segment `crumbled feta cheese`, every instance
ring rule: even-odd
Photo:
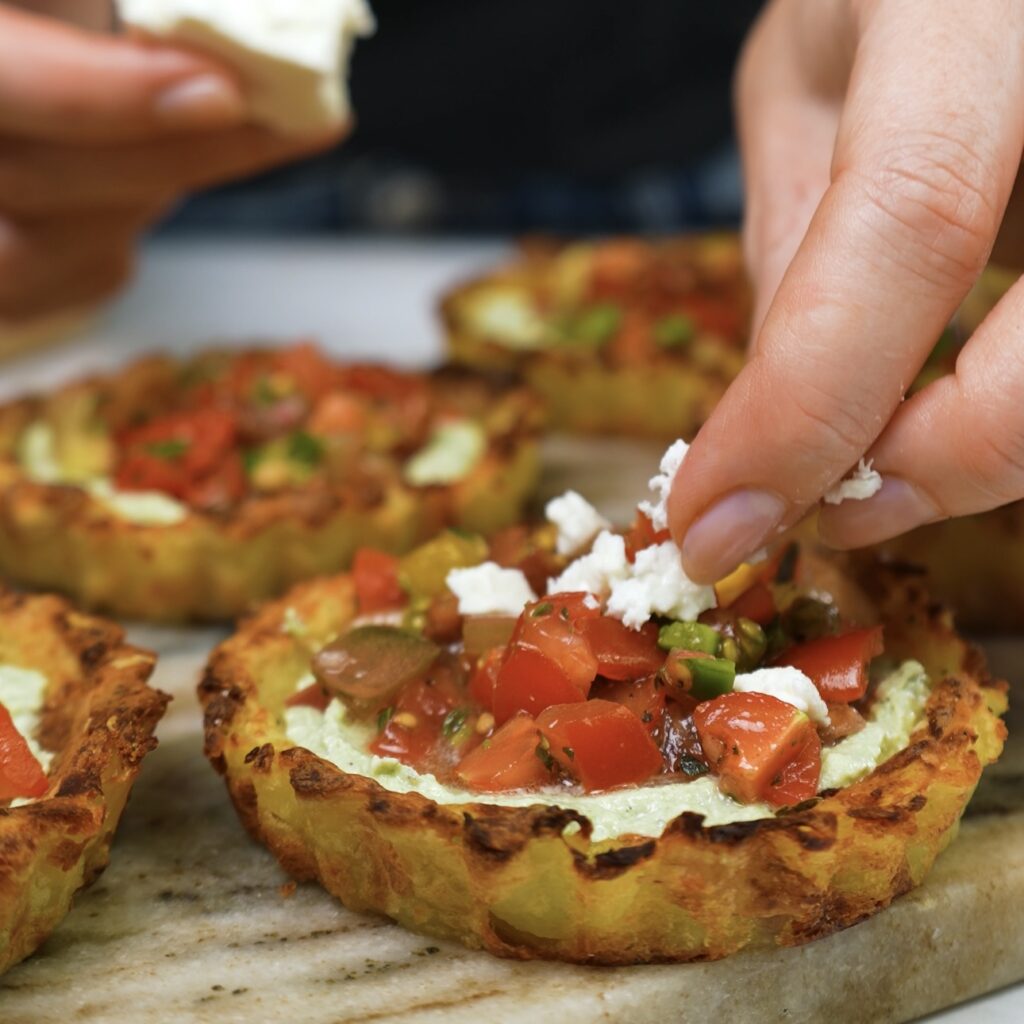
[[[817,724],[828,725],[830,721],[827,706],[811,679],[798,669],[791,666],[760,668],[753,672],[737,675],[734,682],[734,690],[740,692],[755,692],[769,695],[793,706],[806,713]]]
[[[592,610],[596,610],[601,608],[601,601],[592,594],[588,593],[584,597],[583,602],[584,606]]]
[[[376,23],[365,0],[158,0],[118,0],[122,22],[152,35],[204,49],[226,59],[238,72],[246,88],[252,118],[283,132],[321,132],[350,118],[350,107],[346,79],[350,56],[356,37],[371,35]]]
[[[504,568],[493,562],[485,562],[477,566],[451,570],[446,579],[446,584],[459,600],[459,613],[464,615],[481,614],[496,614],[519,615],[526,604],[536,598],[525,576],[520,570]]]
[[[717,605],[713,586],[706,586],[695,583],[686,576],[682,568],[679,550],[673,542],[667,541],[638,551],[628,577],[613,583],[607,605],[608,614],[619,619],[630,628],[639,629],[655,614],[682,620],[694,620],[702,612]]]
[[[404,475],[407,482],[415,486],[449,485],[463,480],[480,461],[487,449],[487,438],[481,426],[472,420],[458,419],[439,424],[428,441],[427,445],[409,460],[405,467]]]
[[[575,553],[593,540],[600,532],[610,530],[612,525],[584,498],[575,491],[570,490],[547,503],[545,513],[547,520],[558,528],[556,549],[559,554],[568,555]]]
[[[648,516],[656,530],[666,529],[668,525],[667,512],[667,502],[676,475],[687,453],[689,445],[681,439],[674,442],[665,453],[660,464],[660,473],[649,480],[650,489],[657,499],[656,501],[643,501],[638,506],[641,512]]]
[[[549,580],[548,593],[577,592],[581,591],[602,597],[609,593],[614,583],[628,578],[630,566],[627,558],[624,539],[620,536],[604,530],[596,538],[590,552],[573,561],[558,578]]]
[[[829,504],[837,505],[847,500],[865,500],[872,497],[881,489],[883,481],[881,475],[872,468],[872,462],[861,459],[852,474],[847,478],[841,481],[826,493],[823,500]]]

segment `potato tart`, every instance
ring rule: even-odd
[[[77,382],[47,396],[32,397],[0,407],[0,570],[19,584],[66,592],[84,606],[127,617],[161,621],[226,619],[244,613],[254,602],[277,595],[298,580],[347,567],[360,543],[402,552],[448,525],[489,532],[514,521],[536,481],[538,412],[533,398],[498,381],[458,370],[442,370],[430,375],[331,362],[310,344],[272,350],[212,351],[187,359],[151,356],[115,374]]]
[[[122,631],[110,623],[75,612],[64,600],[48,596],[30,597],[0,590],[0,973],[32,953],[67,914],[76,893],[93,882],[108,862],[111,841],[144,756],[157,744],[152,734],[170,698],[146,685],[156,661],[153,655],[125,644]]]
[[[712,588],[687,580],[660,521],[665,509],[647,505],[628,533],[613,532],[579,494],[549,503],[550,526],[507,530],[490,539],[444,534],[400,560],[362,550],[351,573],[306,584],[261,611],[213,654],[201,687],[208,757],[225,778],[242,821],[296,879],[316,879],[352,909],[383,912],[406,926],[506,956],[614,964],[718,958],[746,947],[798,944],[855,924],[919,883],[952,836],[982,770],[1003,748],[1005,687],[989,680],[981,656],[957,636],[946,613],[930,603],[919,581],[865,562],[829,560],[796,542],[759,566],[746,565]]]
[[[441,303],[451,360],[471,367],[517,369],[546,406],[553,427],[563,430],[661,438],[692,437],[743,364],[750,304],[738,239],[729,233],[658,240],[620,239],[564,245],[537,243],[525,246],[519,261],[454,289]]]

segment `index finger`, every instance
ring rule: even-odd
[[[192,131],[235,124],[243,120],[247,109],[240,85],[226,68],[209,58],[170,47],[91,32],[36,15],[0,6],[0,132],[55,141],[100,143],[149,139],[176,129]]]
[[[754,356],[700,433],[675,481],[669,505],[672,534],[681,543],[685,569],[695,580],[710,581],[724,573],[802,515],[857,462],[888,421],[949,318],[984,264],[1009,195],[1024,142],[1024,72],[1018,55],[1024,42],[1024,11],[1014,4],[973,5],[967,0],[945,0],[925,6],[892,4],[867,7],[837,140],[831,182],[765,319]]]

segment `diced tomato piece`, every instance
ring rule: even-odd
[[[381,366],[364,364],[347,366],[339,372],[342,386],[374,399],[400,402],[426,389],[422,379],[416,375]]]
[[[732,603],[731,609],[737,616],[749,619],[763,626],[770,624],[777,614],[774,597],[770,588],[762,582],[757,582]]]
[[[493,712],[498,723],[502,724],[521,711],[535,715],[551,705],[586,701],[590,683],[583,687],[574,682],[557,662],[535,648],[513,645],[509,650],[498,672],[493,691]]]
[[[297,389],[309,399],[316,401],[326,394],[335,386],[338,371],[313,342],[302,342],[282,349],[274,354],[273,363],[275,372],[285,375],[293,381]]]
[[[698,705],[693,715],[702,748],[710,764],[719,775],[722,788],[740,801],[748,803],[780,797],[778,781],[787,765],[807,755],[810,736],[817,738],[813,724],[805,713],[778,699],[761,693],[732,692]],[[803,781],[809,776],[799,772],[797,777]],[[784,792],[789,794],[793,787],[786,785]]]
[[[308,431],[315,435],[327,436],[358,433],[365,428],[367,420],[367,409],[364,401],[353,395],[338,390],[325,395],[317,404],[308,423]]]
[[[407,597],[399,582],[398,575],[399,560],[392,555],[370,548],[360,548],[355,554],[352,569],[352,574],[360,613],[367,614],[398,608],[407,603]]]
[[[48,780],[40,764],[32,753],[25,738],[18,732],[7,708],[0,704],[0,800],[6,801],[17,798],[34,798],[42,796],[47,790]]]
[[[826,702],[835,703],[850,703],[864,696],[868,683],[867,668],[869,661],[883,652],[883,629],[879,626],[853,630],[838,636],[827,636],[801,644],[786,651],[776,660],[776,664],[793,666],[801,670],[813,681]]]
[[[811,729],[791,759],[782,768],[777,776],[771,780],[764,796],[767,802],[775,806],[791,806],[813,797],[817,794],[821,771],[821,741],[816,731]]]
[[[656,531],[650,519],[643,512],[638,512],[632,527],[625,537],[626,552],[629,561],[633,563],[637,552],[651,546],[665,542],[672,538],[668,529]]]
[[[603,790],[642,782],[661,771],[662,756],[640,719],[622,704],[595,699],[583,703],[549,707],[537,718],[537,724],[548,743],[548,753],[588,791]]]
[[[190,504],[198,508],[207,509],[223,508],[240,500],[246,492],[247,482],[243,462],[239,454],[233,452],[226,456],[221,465],[196,481],[188,485],[183,498]]]
[[[319,682],[315,682],[294,693],[285,700],[285,707],[310,707],[320,711],[325,711],[331,700],[331,697]]]
[[[508,721],[486,741],[463,758],[454,774],[464,786],[480,792],[497,792],[538,787],[551,782],[551,772],[538,752],[541,736],[534,719],[527,715],[517,715]]]
[[[189,491],[207,477],[216,473],[231,456],[236,456],[237,423],[233,414],[217,407],[161,416],[145,425],[124,435],[121,440],[121,458],[115,473],[116,485],[127,490],[158,490],[183,500],[187,499]]]
[[[484,709],[493,712],[494,706],[494,692],[499,672],[503,663],[506,651],[506,647],[498,647],[491,650],[481,657],[470,679],[469,686],[469,694],[473,701]]]
[[[448,714],[465,701],[451,672],[441,668],[433,670],[427,678],[413,681],[401,691],[381,732],[370,744],[369,749],[380,756],[392,757],[417,768],[428,768],[430,757],[441,738],[441,727]]]
[[[526,527],[514,526],[500,531],[490,539],[490,559],[499,565],[508,568],[516,568],[523,572],[535,592],[543,593],[550,578],[557,575],[561,570],[561,564],[554,552],[541,547],[535,543],[530,532]]]
[[[581,621],[580,629],[597,661],[599,675],[615,680],[635,680],[648,676],[660,669],[665,660],[665,653],[658,645],[658,626],[654,623],[646,623],[639,632],[625,626],[618,620],[603,615]]]
[[[744,328],[743,313],[739,303],[727,301],[693,292],[685,300],[684,307],[687,314],[698,324],[701,331],[715,334],[725,339],[733,339],[741,336]]]
[[[537,650],[555,663],[575,685],[586,690],[597,674],[597,662],[582,631],[581,620],[598,617],[601,611],[587,607],[584,594],[552,595],[542,601],[528,605],[520,617],[513,635],[512,644]]]
[[[655,676],[651,675],[647,678],[630,681],[599,682],[592,692],[594,699],[601,699],[621,704],[634,713],[652,736],[660,729],[666,708],[666,691],[664,686],[659,685]]]

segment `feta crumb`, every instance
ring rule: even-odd
[[[759,669],[753,672],[737,675],[734,682],[734,690],[740,692],[758,692],[774,697],[803,711],[816,723],[828,726],[830,722],[827,706],[811,679],[798,669],[791,666],[780,666]]]
[[[717,605],[713,586],[700,585],[690,580],[683,572],[679,550],[673,542],[667,541],[637,552],[629,577],[613,584],[607,606],[608,614],[619,619],[630,628],[639,629],[655,614],[682,620],[694,620],[702,612]]]
[[[568,555],[575,553],[588,544],[601,532],[611,530],[611,523],[602,516],[588,501],[575,491],[569,490],[559,497],[553,499],[547,503],[545,510],[546,520],[558,528],[556,549],[559,554]]]
[[[630,570],[623,537],[604,530],[597,537],[590,552],[572,562],[559,577],[548,581],[548,593],[575,592],[581,591],[602,597],[608,594],[615,582],[626,579]]]
[[[865,500],[872,497],[881,489],[883,481],[881,475],[872,468],[872,462],[861,459],[852,474],[847,478],[841,481],[826,493],[823,500],[829,504],[837,505],[846,500]]]
[[[596,610],[601,608],[601,602],[593,594],[587,593],[584,598],[583,603],[585,607],[592,610]]]
[[[667,514],[667,503],[674,479],[688,451],[689,445],[681,439],[674,442],[665,453],[660,464],[660,473],[649,480],[649,488],[657,498],[655,502],[643,501],[638,506],[639,510],[649,517],[656,531],[666,529],[668,525]]]
[[[459,613],[464,615],[481,614],[496,614],[519,615],[526,604],[536,598],[525,576],[520,570],[504,568],[493,562],[485,562],[477,566],[451,570],[446,579],[447,587],[457,596]]]

